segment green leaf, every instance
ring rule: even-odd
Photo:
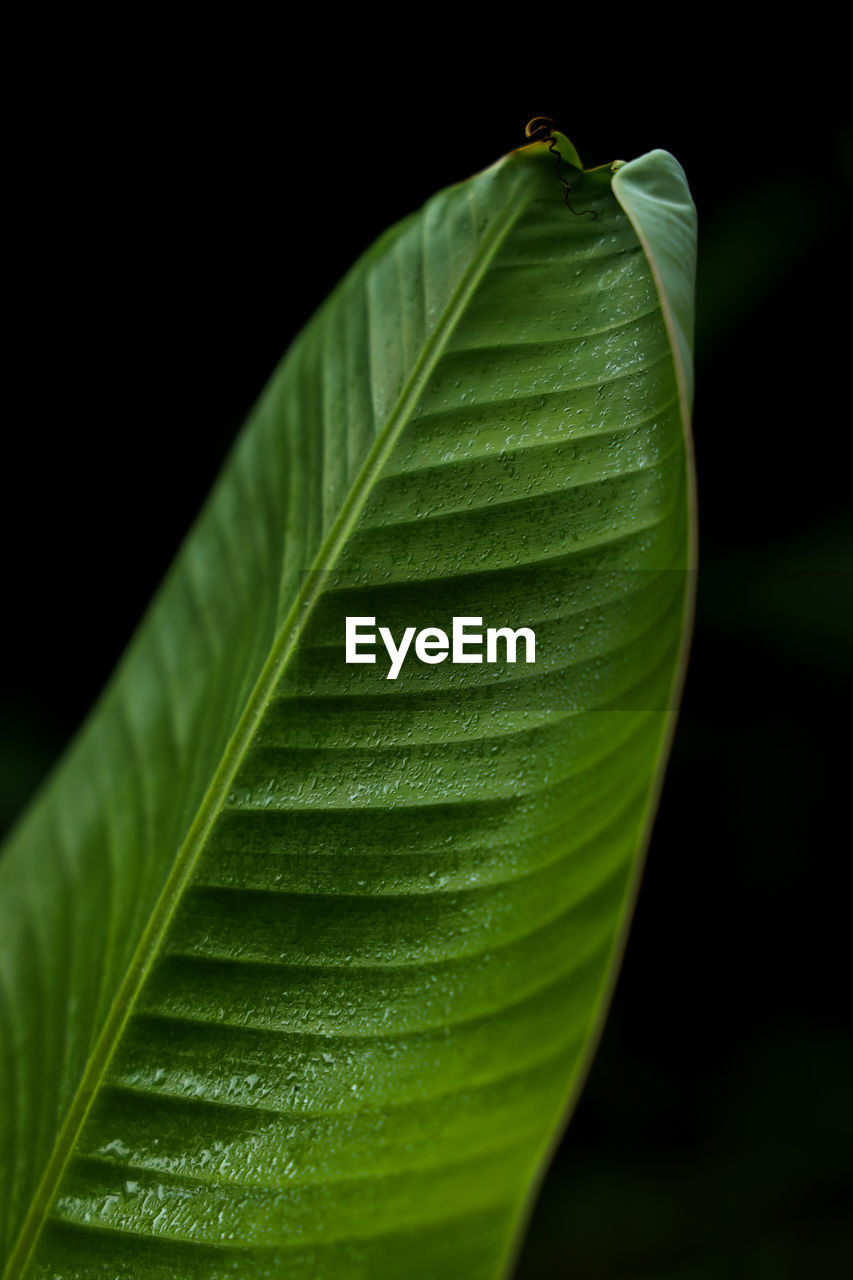
[[[269,383],[213,493],[99,705],[10,841],[0,864],[0,1200],[7,1277],[194,1277],[496,1277],[508,1264],[534,1184],[584,1076],[614,980],[668,747],[685,652],[694,551],[688,422],[694,214],[681,170],[661,151],[619,169],[572,174],[572,215],[546,146],[537,143],[437,196],[371,247],[301,334]],[[385,664],[347,666],[342,649],[346,616],[374,616],[398,638],[405,626],[446,628],[459,615],[483,617],[484,626],[535,628],[536,662],[426,665],[411,654],[394,681]]]

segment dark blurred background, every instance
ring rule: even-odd
[[[520,143],[528,116],[551,113],[590,166],[664,146],[684,164],[701,215],[695,431],[700,494],[701,572],[694,649],[674,751],[620,985],[582,1101],[546,1179],[521,1261],[520,1280],[699,1280],[842,1276],[853,1253],[847,1177],[853,1152],[853,1033],[848,1015],[850,707],[853,625],[848,208],[853,165],[850,118],[831,30],[784,48],[695,37],[664,59],[659,30],[641,51],[624,31],[604,32],[616,51],[559,47],[554,32],[508,31],[496,48],[439,36],[428,58],[419,40],[398,36],[393,56],[364,28],[292,44],[261,24],[214,48],[198,35],[65,22],[26,36],[9,57],[23,72],[5,133],[8,353],[2,525],[5,599],[0,795],[4,825],[12,821],[90,708],[208,490],[243,418],[288,342],[352,261],[390,222]]]

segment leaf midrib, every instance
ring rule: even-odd
[[[384,465],[413,412],[447,342],[496,253],[535,193],[517,199],[523,178],[520,174],[502,216],[497,219],[489,236],[480,243],[429,337],[342,505],[340,512],[320,547],[273,645],[182,845],[127,970],[65,1118],[4,1273],[4,1280],[25,1274],[63,1174],[118,1043],[198,859],[217,820],[243,758],[276,687],[295,650],[300,635],[321,593],[325,574],[334,566]]]

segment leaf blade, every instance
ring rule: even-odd
[[[651,436],[641,441],[641,453],[654,457],[661,475],[630,478],[630,471],[616,464],[608,474],[608,449],[621,453],[607,416],[618,412],[628,385],[634,405],[656,414],[659,400],[648,395],[649,370],[667,364],[647,278],[634,277],[626,267],[636,244],[625,221],[615,223],[611,199],[602,174],[580,177],[575,187],[609,215],[620,243],[608,282],[611,299],[630,312],[623,325],[598,330],[603,266],[598,263],[601,231],[570,221],[562,205],[557,220],[548,204],[556,193],[542,155],[512,156],[471,183],[438,196],[421,215],[385,237],[347,279],[299,341],[261,403],[251,426],[122,671],[93,722],[97,729],[84,731],[70,775],[53,782],[62,800],[45,800],[38,813],[62,811],[65,824],[85,833],[97,819],[97,797],[80,780],[93,777],[105,754],[124,750],[108,788],[107,816],[96,852],[83,842],[81,871],[65,873],[65,883],[85,876],[90,866],[102,873],[115,845],[115,831],[124,831],[126,839],[137,818],[145,839],[136,847],[141,854],[142,870],[131,876],[126,842],[120,862],[126,881],[118,887],[121,911],[100,901],[78,922],[75,942],[84,942],[87,923],[93,933],[83,967],[96,994],[63,1070],[54,1071],[55,1106],[60,1113],[69,1079],[83,1079],[78,1106],[89,1104],[85,1062],[92,1063],[91,1040],[101,1018],[101,1043],[107,1047],[95,1067],[110,1069],[70,1167],[63,1195],[44,1239],[35,1274],[49,1271],[51,1251],[92,1247],[92,1217],[103,1232],[152,1234],[162,1213],[171,1225],[161,1244],[181,1249],[181,1232],[200,1247],[217,1234],[211,1220],[202,1213],[195,1232],[180,1227],[184,1191],[197,1185],[187,1172],[185,1188],[173,1169],[159,1182],[167,1208],[157,1208],[158,1192],[123,1191],[116,1171],[125,1139],[109,1150],[110,1091],[131,1091],[122,1046],[131,1046],[138,1021],[151,1031],[158,1025],[164,1061],[187,1016],[186,991],[207,1010],[208,1027],[216,1026],[216,998],[242,1011],[237,1025],[262,1034],[276,1034],[271,1022],[247,1016],[246,975],[227,970],[236,963],[238,943],[227,911],[216,916],[215,885],[206,881],[229,880],[229,911],[239,895],[228,842],[237,839],[242,856],[240,889],[267,893],[279,836],[270,831],[289,820],[301,838],[302,879],[315,885],[321,868],[339,891],[323,900],[319,918],[327,929],[342,924],[332,901],[342,895],[347,832],[355,828],[362,809],[372,830],[360,829],[360,859],[372,871],[371,850],[379,832],[383,866],[391,863],[416,814],[430,819],[435,841],[451,841],[458,879],[506,871],[499,840],[513,839],[513,856],[523,856],[527,795],[553,748],[548,696],[532,682],[502,679],[522,700],[521,709],[494,686],[472,684],[464,691],[473,707],[469,745],[450,748],[455,727],[446,707],[441,722],[445,740],[431,756],[423,743],[412,747],[404,717],[384,742],[385,756],[409,750],[407,778],[396,778],[393,762],[357,757],[362,791],[353,795],[346,760],[352,770],[353,746],[323,755],[325,804],[307,788],[304,752],[277,744],[283,706],[289,731],[312,732],[312,715],[319,704],[333,725],[333,735],[352,732],[352,704],[387,728],[391,690],[353,680],[342,693],[339,668],[323,644],[342,602],[376,587],[391,616],[417,604],[406,592],[426,592],[433,601],[439,583],[442,597],[495,601],[490,574],[497,574],[504,586],[536,596],[541,610],[558,589],[566,592],[567,564],[584,564],[589,575],[681,572],[671,568],[666,538],[678,543],[677,529],[667,525],[664,498],[677,494],[682,457],[668,469]],[[544,885],[566,894],[565,876],[538,882],[530,910],[539,925],[518,962],[519,945],[502,933],[502,954],[497,964],[498,977],[484,976],[483,963],[455,954],[453,981],[431,1002],[420,978],[412,985],[411,971],[418,919],[409,926],[409,964],[390,966],[398,1038],[448,1034],[446,1028],[488,1022],[502,976],[538,1008],[542,975],[560,956],[560,929],[542,923]],[[317,964],[316,939],[303,927],[303,946],[312,962],[305,974],[290,956],[287,995],[291,1006],[291,1046],[304,1071],[323,1069],[323,1050],[297,1048],[298,1037],[331,1035],[348,1042],[360,1029],[383,1024],[390,988],[353,985],[353,969],[343,974]],[[568,285],[587,327],[582,337],[571,334],[571,306],[558,346],[588,344],[582,379],[557,370],[548,381],[548,408],[568,396],[582,429],[568,432],[545,415],[532,424],[529,402],[534,400],[550,337],[542,339],[543,304],[565,307]],[[501,1200],[500,1213],[472,1196],[471,1169],[460,1175],[458,1198],[468,1195],[470,1213],[484,1213],[492,1222],[491,1243],[476,1265],[494,1268],[506,1243],[507,1198],[501,1187],[513,1187],[516,1201],[540,1156],[541,1141],[522,1143],[528,1153],[520,1191],[518,1167],[524,1163],[514,1147],[504,1164],[479,1181]],[[618,774],[595,758],[606,723],[582,694],[573,690],[580,707],[573,740],[558,730],[562,759],[581,759],[586,765],[582,796],[596,795],[596,786],[606,796]],[[640,713],[623,710],[628,727],[643,743],[610,735],[610,759],[625,752],[625,776],[635,781],[658,754],[652,741],[663,732],[657,722],[650,736]],[[237,910],[235,920],[252,926],[257,952],[251,979],[264,998],[274,999],[280,976],[270,979],[270,937],[282,929],[279,915],[263,929],[264,909]],[[407,685],[392,691],[405,712],[420,714],[424,733],[437,697],[454,697],[454,684],[413,673]],[[436,1207],[453,1201],[450,1159],[432,1184],[425,1178],[420,1192],[396,1189],[400,1219],[385,1224],[385,1233],[399,1234],[399,1221],[434,1200]],[[308,1227],[337,1219],[342,1247],[329,1246],[337,1267],[348,1267],[347,1222],[359,1220],[358,1195],[352,1202],[305,1201]],[[254,1249],[275,1250],[278,1246],[265,1223],[276,1221],[275,1194],[253,1201],[234,1228]],[[544,724],[510,746],[498,739],[502,774],[496,791],[487,753],[496,743],[478,732],[503,714],[507,737],[519,739],[519,717],[537,711]],[[536,800],[538,818],[554,824],[567,803],[582,793],[570,770]],[[398,920],[361,907],[362,955],[368,944],[387,955]],[[219,757],[205,794],[217,796],[216,805],[168,792],[167,774],[192,762],[196,793]],[[163,865],[152,862],[158,845],[168,852],[175,846],[175,832],[187,823],[195,805],[195,827],[189,826],[192,855],[165,864],[172,882],[157,884]],[[136,972],[122,941],[124,931],[144,956],[167,940],[166,924],[174,924],[167,954],[143,991],[146,960]],[[459,927],[476,934],[464,902],[439,901],[432,933]],[[116,1000],[108,981],[92,982],[92,974],[121,976],[133,995],[113,1023],[103,1023],[103,1010]],[[456,1058],[444,1056],[446,1082],[455,1081],[457,1099],[467,1077],[458,1072],[455,1063],[479,1061],[463,1037],[455,1047]],[[554,620],[554,653],[578,653],[583,629],[559,638],[566,622],[557,605]],[[362,1013],[330,1021],[323,992],[343,1002],[357,991]],[[401,1083],[400,1073],[380,1073],[374,1060],[366,1076],[385,1089],[384,1105],[389,1108]],[[467,369],[472,382],[487,398],[462,405],[455,375]],[[500,552],[499,538],[508,528],[531,554],[511,559]],[[449,793],[441,771],[452,766],[469,770],[460,796]],[[611,886],[604,931],[612,946],[613,920],[620,915],[620,892]],[[201,1147],[185,1133],[184,1161],[196,1171],[204,1167]],[[549,1078],[553,1099],[561,1097],[567,1068],[565,1056]],[[316,846],[324,831],[336,842],[335,871]],[[524,189],[537,219],[524,218],[513,204],[513,192]],[[298,656],[296,693],[280,685],[288,660]],[[618,625],[630,593],[621,593],[608,634],[625,642]],[[575,490],[571,538],[564,534],[565,495]],[[335,434],[333,410],[346,403],[346,440]],[[483,828],[498,832],[497,855],[484,857]],[[14,857],[5,884],[20,888],[22,855]],[[44,831],[23,828],[23,845],[44,845]],[[135,1172],[158,1166],[151,1153],[136,1152]],[[418,851],[421,881],[428,880],[431,846]],[[500,908],[511,919],[514,904],[493,893],[489,910]],[[500,316],[513,316],[512,342],[501,341]],[[428,967],[443,964],[447,976],[448,955],[421,962],[428,978],[439,979]],[[170,905],[153,924],[149,904],[156,898]],[[612,368],[614,332],[621,329],[618,374]],[[54,975],[56,1008],[63,1000],[65,974]],[[417,278],[422,285],[422,297],[407,296],[405,281]],[[203,939],[217,937],[220,957],[204,954]],[[579,590],[573,610],[587,619],[589,603]],[[634,359],[630,342],[642,344],[645,356],[657,351],[656,360]],[[570,663],[565,705],[570,706],[577,662]],[[185,902],[193,872],[191,917],[174,910]],[[218,1098],[215,1076],[204,1077],[202,1092]],[[531,856],[540,857],[548,841],[540,830]],[[593,669],[605,651],[594,645],[586,661]],[[148,912],[148,932],[139,944],[138,918]],[[305,900],[299,900],[290,925],[305,919]],[[162,804],[154,803],[151,794],[171,795],[165,818]],[[631,509],[627,526],[616,522],[614,512]],[[200,683],[194,667],[201,653],[206,680]],[[481,935],[490,918],[480,898]],[[348,912],[363,894],[348,890]],[[216,687],[215,716],[205,689]],[[587,468],[586,482],[572,483],[572,475]],[[378,1258],[386,1246],[379,1232],[374,1243]],[[555,265],[549,237],[562,246]],[[366,749],[377,755],[368,722]],[[105,911],[106,927],[97,933],[98,911]],[[548,499],[549,471],[559,481]],[[596,942],[592,915],[582,920]],[[334,1090],[319,1097],[343,1105]],[[340,937],[327,955],[341,957]],[[512,1042],[511,1026],[495,1044]],[[393,783],[394,803],[381,803]],[[471,439],[459,431],[461,415]],[[448,1121],[445,1146],[454,1138]],[[304,1245],[319,1248],[320,1235]],[[602,493],[610,505],[601,516]],[[490,885],[476,880],[477,893]],[[351,914],[342,928],[354,929]]]

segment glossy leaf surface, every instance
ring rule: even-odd
[[[205,508],[104,697],[0,859],[0,1207],[7,1276],[129,1278],[496,1277],[507,1267],[528,1197],[593,1049],[624,936],[672,725],[690,608],[692,479],[688,430],[695,217],[680,168],[661,151],[619,169],[573,174],[572,215],[542,143],[441,194],[374,245],[314,317],[273,376]],[[453,615],[482,617],[484,626],[535,628],[536,662],[425,665],[412,654],[392,681],[382,651],[375,666],[344,663],[344,617],[374,616],[398,638],[406,626],[450,628]]]

